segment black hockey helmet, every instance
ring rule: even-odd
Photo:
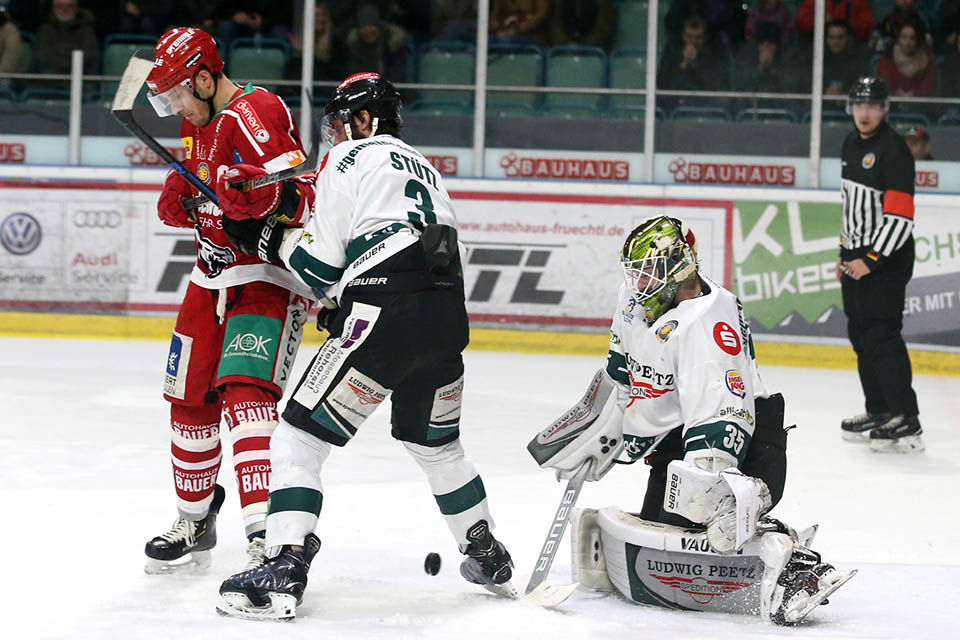
[[[882,104],[885,108],[889,108],[889,100],[890,92],[888,86],[884,80],[878,77],[862,76],[857,81],[851,88],[848,94],[847,108],[847,112],[850,113],[853,104],[867,103],[868,104]]]
[[[366,72],[351,75],[343,81],[325,107],[324,113],[341,121],[348,132],[348,137],[353,139],[349,129],[352,115],[362,110],[367,110],[373,119],[373,134],[385,133],[399,137],[402,121],[401,115],[402,103],[399,93],[391,83],[376,73]]]

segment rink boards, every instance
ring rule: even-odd
[[[602,352],[620,278],[616,257],[625,236],[644,217],[664,213],[685,219],[696,232],[702,271],[738,293],[759,342],[774,342],[788,361],[840,367],[850,365],[838,284],[833,276],[840,216],[839,194],[831,190],[594,184],[544,181],[450,179],[446,182],[455,203],[466,253],[465,279],[468,309],[474,326],[473,347],[572,352]],[[0,317],[0,334],[36,333],[45,322],[35,314],[89,314],[95,317],[74,324],[60,316],[53,324],[54,334],[165,335],[186,286],[195,256],[192,230],[165,228],[154,213],[163,171],[150,170],[14,167],[0,175],[0,305],[4,311],[30,314],[27,323],[8,313]],[[917,196],[917,263],[907,298],[904,335],[914,347],[941,352],[960,352],[960,258],[960,220],[955,213],[956,196],[926,195]],[[954,362],[933,357],[930,363],[951,372]]]

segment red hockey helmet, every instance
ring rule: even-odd
[[[151,101],[160,116],[171,115],[170,103],[177,101],[181,96],[177,94],[181,88],[193,94],[194,80],[198,72],[204,68],[213,73],[221,72],[225,65],[219,54],[213,37],[199,29],[184,27],[177,27],[164,34],[157,43],[154,50],[155,61],[146,81],[151,93]]]

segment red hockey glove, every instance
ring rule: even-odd
[[[230,187],[229,183],[252,179],[269,174],[266,170],[252,165],[244,164],[230,166],[217,183],[217,195],[221,209],[226,216],[234,219],[263,218],[276,210],[281,198],[283,183],[279,182],[245,192]]]
[[[191,218],[191,214],[182,207],[182,200],[194,196],[192,188],[186,180],[172,169],[167,176],[158,203],[158,215],[162,222],[168,226],[189,228],[194,226],[194,222]]]

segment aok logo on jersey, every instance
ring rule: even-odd
[[[247,355],[265,359],[271,355],[268,346],[273,340],[262,336],[251,333],[244,334],[235,336],[229,343],[224,352],[224,356],[235,355]]]
[[[254,139],[261,143],[265,143],[269,141],[270,137],[269,133],[250,104],[245,100],[239,100],[236,105],[236,109],[240,112],[243,117],[244,121],[252,132]]]

